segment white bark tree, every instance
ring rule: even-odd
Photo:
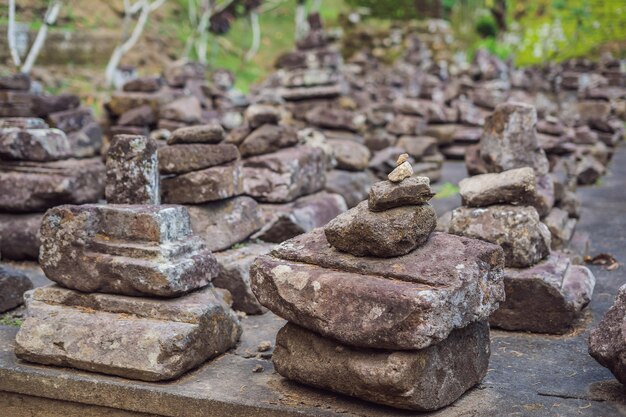
[[[259,15],[258,10],[254,9],[250,11],[249,17],[252,33],[252,41],[250,49],[247,52],[245,56],[245,61],[250,61],[258,52],[260,47],[261,33],[261,29],[259,21]]]
[[[30,48],[23,65],[17,49],[15,29],[15,0],[9,0],[9,18],[7,36],[8,44],[13,62],[20,72],[27,74],[31,71],[42,48],[45,42],[49,26],[54,25],[58,17],[62,4],[61,0],[54,0],[50,1],[41,26],[33,43]]]
[[[143,31],[148,20],[150,14],[164,4],[166,0],[156,0],[152,1],[144,0],[139,0],[131,5],[129,0],[124,0],[125,14],[125,22],[128,23],[138,14],[137,21],[133,30],[130,35],[119,45],[115,49],[112,54],[106,67],[105,76],[106,83],[109,87],[113,86],[116,72],[122,57],[135,46]]]

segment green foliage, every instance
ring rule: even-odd
[[[477,32],[481,37],[486,38],[490,37],[495,38],[498,32],[497,24],[495,20],[491,14],[484,13],[480,16],[477,21],[475,27]]]
[[[16,327],[20,327],[22,324],[23,320],[18,318],[13,317],[10,313],[7,313],[0,315],[0,325]]]
[[[459,187],[449,182],[447,182],[442,184],[438,188],[436,195],[433,197],[436,199],[442,199],[452,197],[458,194],[459,192]]]

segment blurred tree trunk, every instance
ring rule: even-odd
[[[506,0],[495,0],[493,5],[490,9],[490,11],[495,20],[499,30],[499,32],[503,32],[507,30],[506,13],[507,11]]]

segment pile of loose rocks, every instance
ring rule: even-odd
[[[269,254],[257,258],[251,270],[254,292],[266,307],[289,321],[278,333],[272,359],[279,374],[299,382],[399,408],[419,410],[435,410],[450,404],[482,380],[487,371],[490,351],[488,318],[505,296],[502,281],[503,255],[500,247],[489,243],[442,233],[431,234],[436,224],[435,212],[427,202],[433,195],[427,178],[411,176],[410,164],[404,155],[388,181],[378,182],[371,189],[368,199],[321,228],[282,243]]]
[[[96,202],[104,196],[104,166],[98,155],[101,144],[101,131],[89,110],[78,107],[80,103],[77,96],[64,94],[53,96],[33,92],[30,79],[23,74],[10,77],[0,78],[0,250],[5,258],[14,260],[37,259],[39,250],[39,229],[44,212],[49,208],[62,204],[79,204]]]
[[[487,118],[481,142],[481,162],[489,173],[470,177],[459,182],[463,206],[452,211],[447,229],[450,233],[480,239],[500,245],[505,252],[505,278],[506,299],[490,319],[491,325],[510,330],[553,333],[566,333],[591,299],[595,282],[593,274],[584,266],[573,265],[568,255],[561,252],[552,252],[550,248],[561,248],[569,242],[574,232],[576,219],[568,217],[568,213],[554,205],[555,199],[553,176],[548,175],[549,163],[544,151],[539,147],[535,133],[536,113],[532,106],[514,103],[505,103],[498,106],[493,114]]]
[[[118,135],[113,141],[107,164],[107,196],[112,204],[62,205],[47,211],[42,224],[40,264],[46,276],[57,284],[33,290],[27,297],[28,316],[17,334],[15,352],[19,358],[40,364],[66,366],[139,380],[154,381],[172,379],[233,347],[242,332],[237,318],[224,299],[225,294],[211,286],[210,281],[217,273],[217,261],[201,238],[193,235],[187,210],[181,206],[159,205],[159,186],[155,144],[140,136]],[[115,205],[113,195],[125,203]]]

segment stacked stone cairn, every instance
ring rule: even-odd
[[[54,96],[34,92],[29,78],[22,74],[9,77],[0,78],[0,248],[5,258],[14,260],[37,259],[39,250],[39,229],[44,212],[51,207],[62,204],[79,204],[96,202],[104,196],[104,165],[97,156],[101,143],[101,133],[89,110],[78,107],[80,103],[78,97],[65,94]]]
[[[223,298],[227,295],[212,287],[211,280],[217,273],[217,262],[200,237],[193,235],[189,215],[183,206],[159,205],[159,183],[156,144],[142,136],[120,135],[114,138],[108,158],[106,195],[109,204],[65,205],[50,209],[45,215],[41,230],[40,264],[46,276],[57,284],[35,289],[27,296],[28,315],[16,337],[15,353],[21,359],[41,364],[64,366],[147,381],[158,381],[172,379],[233,347],[241,334],[239,321]]]
[[[427,177],[414,177],[407,155],[403,155],[387,181],[378,182],[372,187],[368,199],[335,219],[324,228],[319,228],[278,245],[270,254],[258,257],[251,269],[254,292],[263,305],[289,321],[278,333],[272,359],[277,372],[288,379],[398,408],[427,411],[438,409],[450,404],[482,380],[487,371],[490,352],[488,317],[503,299],[504,291],[502,281],[503,253],[500,247],[489,243],[442,233],[431,234],[436,224],[435,212],[427,202],[433,195]]]
[[[548,171],[549,165],[544,151],[539,148],[535,134],[536,114],[533,106],[517,103],[503,103],[487,119],[481,143],[481,158],[489,173],[466,178],[459,183],[463,206],[452,211],[448,229],[450,233],[483,240],[501,245],[505,255],[505,278],[506,299],[491,317],[490,323],[494,326],[509,330],[554,333],[560,334],[568,331],[583,309],[590,301],[596,279],[586,267],[572,264],[567,254],[551,251],[551,242],[557,238],[566,243],[571,237],[577,220],[568,218],[567,213],[554,207],[554,185]],[[553,226],[553,216],[561,218],[558,225]],[[548,226],[540,220],[544,215]]]
[[[593,357],[603,366],[609,369],[622,384],[626,385],[626,355],[623,354],[626,352],[626,285],[623,285],[619,290],[614,304],[605,315],[599,324],[597,328],[591,331],[589,339],[589,353]]]

